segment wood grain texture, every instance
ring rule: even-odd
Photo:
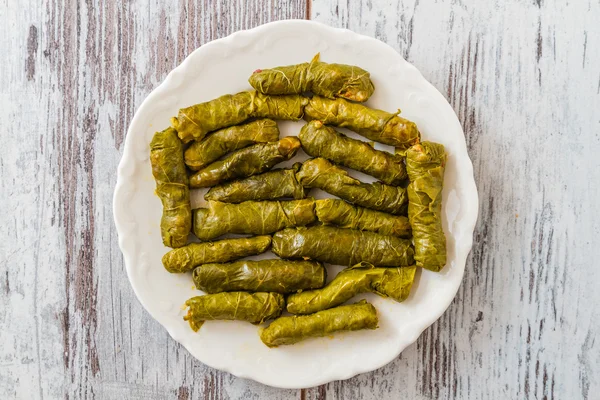
[[[600,390],[599,316],[597,312],[600,252],[598,207],[600,172],[600,3],[590,0],[566,3],[557,0],[505,1],[448,0],[358,1],[301,0],[199,1],[0,0],[0,49],[5,58],[0,76],[0,139],[0,202],[6,208],[0,217],[0,398],[263,399],[357,399],[440,398],[473,399],[502,398],[593,399]],[[464,127],[481,199],[479,219],[463,285],[448,311],[395,361],[378,370],[347,380],[301,391],[273,389],[208,368],[191,357],[141,308],[127,280],[112,220],[112,193],[126,129],[141,100],[192,50],[210,40],[273,20],[308,17],[338,27],[345,27],[386,41],[417,67],[449,99]]]
[[[586,1],[566,4],[559,1],[445,1],[421,0],[357,2],[314,0],[312,8],[314,19],[376,37],[393,46],[448,98],[464,127],[480,196],[480,215],[474,237],[475,242],[460,291],[448,311],[394,362],[379,371],[326,387],[327,396],[335,398],[337,385],[349,396],[357,387],[374,386],[373,398],[541,399],[598,398],[600,352],[596,337],[600,327],[596,305],[600,300],[600,294],[594,289],[600,279],[597,267],[600,250],[594,243],[600,228],[597,211],[600,176],[600,119],[596,113],[600,106],[599,80],[600,76],[600,2]]]

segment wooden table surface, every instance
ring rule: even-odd
[[[0,205],[0,398],[41,399],[401,399],[600,399],[600,346],[599,333],[600,277],[600,4],[599,0],[400,0],[329,1],[325,0],[180,1],[136,0],[0,0],[0,128]],[[235,31],[286,18],[308,18],[375,37],[393,46],[448,98],[464,127],[480,196],[479,218],[463,283],[448,312],[393,362],[377,371],[307,390],[279,390],[208,368],[195,360],[141,307],[128,283],[112,217],[112,195],[126,130],[140,102],[195,48]]]

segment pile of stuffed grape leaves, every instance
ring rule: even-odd
[[[268,326],[259,328],[259,339],[270,348],[343,332],[377,328],[379,321],[376,306],[364,300],[348,304],[355,297],[368,292],[398,302],[410,302],[414,281],[423,269],[438,272],[446,265],[446,240],[443,229],[442,190],[447,155],[443,145],[422,140],[416,123],[399,116],[400,110],[390,112],[369,107],[366,103],[375,91],[369,72],[357,66],[322,62],[319,53],[309,62],[255,70],[249,78],[250,89],[181,108],[168,128],[155,134],[150,144],[150,161],[163,211],[159,226],[164,246],[172,248],[161,258],[165,272],[187,275],[199,293],[187,301],[184,319],[195,332],[208,320],[234,320],[258,324],[273,320]],[[280,120],[307,121],[292,136],[280,137]],[[329,264],[347,267],[326,284]],[[283,310],[294,315],[281,317]]]

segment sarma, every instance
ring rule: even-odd
[[[280,345],[288,345],[296,343],[309,338],[329,336],[337,332],[348,331],[355,331],[365,329],[370,329],[375,330],[378,326],[378,319],[377,312],[374,306],[364,300],[354,304],[341,306],[322,311],[309,315],[281,317],[275,320],[267,327],[260,332],[260,337],[263,343],[269,347],[276,347]]]
[[[303,150],[309,155],[315,157],[323,157],[337,164],[363,172],[372,176],[389,185],[400,185],[407,177],[404,161],[400,156],[377,150],[365,142],[347,137],[319,121],[314,120],[303,126],[298,136],[301,142]]]
[[[305,187],[310,188],[317,188],[355,204],[364,207],[397,215],[405,213],[407,200],[406,189],[399,187],[387,185],[377,182],[370,184],[364,183],[349,176],[347,172],[341,168],[334,165],[324,158],[314,158],[304,162],[300,170],[297,174],[298,181]]]
[[[254,144],[259,143],[273,142],[279,140],[279,130],[276,122],[269,119],[262,119],[222,129],[212,133],[202,140],[194,142],[185,152],[185,162],[188,167],[193,170],[198,170],[209,164],[230,152],[241,149]]]
[[[336,199],[322,199],[315,201],[315,210],[318,220],[326,224],[331,224],[343,228],[353,229],[376,232],[385,235],[391,235],[405,238],[409,238],[411,233],[410,225],[407,217],[403,216],[397,216],[386,213],[352,205],[342,200]]]
[[[222,182],[238,178],[243,178],[270,170],[275,165],[283,161],[288,160],[294,156],[301,145],[297,137],[289,136],[275,142],[257,144],[234,152],[222,159],[214,162],[193,174],[190,178],[190,184],[191,188],[210,187]]]
[[[207,102],[180,109],[177,117],[171,118],[171,125],[176,129],[181,140],[185,143],[195,140],[202,140],[210,132],[230,126],[239,124],[250,118],[263,118],[293,120],[299,120],[303,115],[305,105],[308,103],[308,99],[299,95],[271,96],[254,91],[248,91],[230,95],[225,95]]]
[[[163,211],[161,222],[161,234],[164,245],[173,248],[183,247],[187,242],[188,235],[191,229],[191,217],[190,194],[188,183],[188,178],[183,158],[183,146],[174,129],[169,128],[155,134],[150,144],[150,157],[152,172],[157,184],[156,193],[162,201]]]
[[[381,235],[377,233],[325,226],[316,226],[307,228],[290,228],[274,233],[272,241],[272,251],[281,258],[300,259],[307,259],[345,266],[352,266],[362,261],[367,262],[379,267],[396,267],[412,265],[414,261],[413,257],[414,253],[410,240],[403,239],[393,236]]]
[[[209,263],[222,263],[265,252],[271,245],[271,236],[254,236],[256,237],[228,239],[205,243],[191,243],[184,247],[172,250],[166,253],[162,258],[162,262],[166,270],[173,273],[181,273],[191,271],[198,265]]]
[[[201,208],[193,210],[193,229],[195,234],[200,240],[207,241],[227,233],[260,235],[272,233],[288,227],[303,226],[315,222],[314,201],[311,197],[307,199],[286,201],[266,201],[260,202],[250,201],[238,204],[234,204],[218,202],[209,202],[208,208]]]
[[[187,300],[185,304],[189,309],[183,319],[189,323],[191,328],[196,332],[206,320],[239,320],[246,321],[256,324],[264,322],[265,320],[277,318],[282,312],[285,305],[284,295],[277,293],[259,292],[255,293],[239,292],[223,292],[223,293],[203,295],[194,297]]]
[[[341,64],[330,64],[319,61],[320,55],[318,54],[308,63],[278,67],[269,69],[257,70],[249,77],[249,82],[253,88],[263,93],[272,95],[291,94],[299,94],[310,92],[333,99],[339,97],[345,98],[354,101],[364,102],[374,93],[374,86],[370,79],[370,73],[356,66]]]
[[[228,182],[212,187],[204,196],[205,200],[210,200],[231,203],[239,203],[252,200],[256,201],[261,200],[274,200],[282,198],[289,198],[300,199],[304,198],[306,194],[306,189],[297,181],[296,174],[302,164],[297,163],[290,169],[279,169],[248,177],[242,180]]]
[[[349,102],[343,99],[332,100],[322,97],[314,96],[305,108],[305,120],[318,120],[326,124],[347,128],[365,137],[378,142],[396,147],[403,150],[419,142],[420,134],[415,123],[398,116],[398,114],[370,108],[361,104]]]
[[[377,268],[367,263],[360,263],[353,267],[348,268],[340,272],[331,282],[321,289],[305,291],[287,296],[287,311],[294,314],[309,314],[337,306],[347,301],[358,294],[370,292],[377,294],[383,297],[389,297],[399,302],[405,301],[409,294],[414,279],[416,266],[397,268]]]
[[[244,260],[223,264],[205,264],[196,268],[193,273],[193,279],[197,288],[208,293],[215,293],[229,291],[269,292],[286,293],[294,293],[300,290],[321,288],[325,284],[326,276],[326,270],[321,263],[312,261],[295,261],[276,259],[267,259],[258,261]]]
[[[442,225],[442,194],[444,173],[447,156],[443,145],[431,142],[423,142],[410,148],[406,153],[407,170],[411,182],[408,187],[409,204],[408,209],[409,220],[411,224],[415,249],[415,255],[416,265],[434,271],[440,271],[446,264],[446,240]]]

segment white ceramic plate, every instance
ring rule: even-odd
[[[209,43],[196,50],[149,95],[135,115],[128,131],[114,195],[114,216],[128,275],[137,297],[150,314],[163,325],[174,339],[184,345],[193,356],[209,366],[273,386],[287,388],[309,387],[352,376],[379,368],[394,359],[446,310],[455,295],[463,277],[466,259],[472,244],[472,235],[477,216],[478,200],[471,162],[468,155],[463,131],[452,108],[445,99],[418,71],[389,46],[375,39],[308,21],[282,21],[268,24]],[[155,185],[149,160],[149,143],[154,133],[167,127],[171,116],[176,115],[179,108],[206,101],[222,95],[250,89],[247,79],[255,69],[305,62],[313,57],[318,51],[323,61],[353,64],[370,71],[376,90],[367,105],[391,111],[401,107],[403,116],[416,122],[424,138],[444,144],[449,155],[443,192],[444,222],[448,248],[448,263],[441,273],[419,270],[410,297],[402,304],[372,295],[363,296],[376,305],[380,318],[380,329],[339,334],[332,338],[313,339],[291,346],[269,349],[259,339],[257,326],[236,321],[209,321],[195,334],[182,319],[185,312],[182,307],[186,299],[202,293],[194,289],[190,274],[168,274],[161,264],[161,256],[169,250],[162,244],[159,224],[162,210],[160,201],[154,193]],[[281,135],[296,135],[303,123],[280,122]],[[193,193],[193,206],[202,205],[201,193]],[[352,173],[358,178],[371,182],[368,176]],[[329,267],[331,277],[340,269]],[[292,161],[301,160],[306,155],[300,155]]]

